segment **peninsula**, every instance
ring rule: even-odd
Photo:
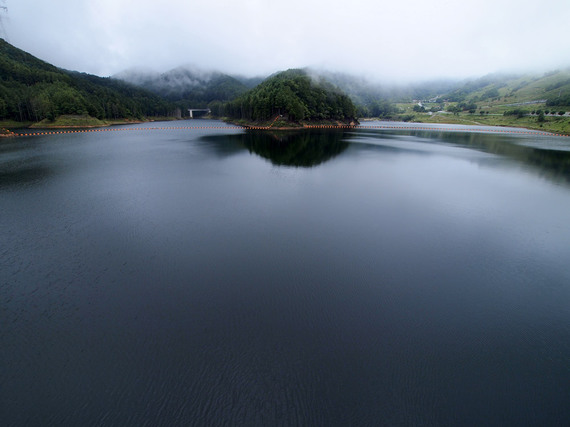
[[[269,127],[283,129],[322,125],[343,126],[358,125],[356,108],[350,98],[339,89],[328,82],[324,78],[309,75],[307,71],[298,69],[291,69],[273,75],[257,86],[236,99],[220,105],[212,113],[217,116],[226,118],[233,123],[248,127],[264,128]]]

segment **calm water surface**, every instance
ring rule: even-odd
[[[502,425],[569,425],[570,409],[570,139],[555,137],[442,131],[364,129],[290,134],[250,133],[229,129],[109,132],[27,137],[0,142],[0,417],[3,425]]]

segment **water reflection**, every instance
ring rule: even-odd
[[[431,136],[442,141],[461,145],[470,148],[506,157],[517,161],[531,168],[541,176],[556,182],[563,182],[570,183],[570,152],[550,149],[542,149],[523,145],[519,145],[523,137],[512,137],[500,135],[464,134],[455,134],[442,132]]]
[[[30,144],[17,144],[11,141],[6,143],[0,144],[0,190],[10,188],[16,186],[24,186],[36,184],[42,182],[55,173],[52,167],[44,162],[41,157]]]
[[[527,168],[542,177],[557,183],[570,183],[570,151],[553,149],[545,142],[545,148],[539,148],[541,139],[548,143],[548,138],[533,136],[524,136],[520,135],[514,136],[488,133],[484,134],[478,133],[440,132],[422,131],[399,131],[395,132],[384,132],[380,135],[374,134],[386,140],[400,140],[404,137],[412,137],[438,143],[450,144],[496,155],[513,160],[522,164]],[[369,130],[366,135],[371,135]]]
[[[33,166],[4,170],[0,170],[0,189],[13,187],[14,186],[24,186],[39,183],[45,180],[54,173],[48,166],[36,165],[38,166]]]
[[[250,153],[254,153],[263,158],[270,160],[272,164],[281,166],[312,167],[325,162],[341,154],[349,145],[348,139],[350,135],[342,130],[302,130],[298,131],[277,131],[273,132],[261,131],[249,131],[243,134],[203,137],[211,141],[219,141],[223,140],[225,145],[238,143],[248,149]]]
[[[0,372],[2,425],[424,425],[563,425],[570,417],[570,382],[569,239],[570,188],[536,180],[533,149],[517,146],[519,137],[423,133],[346,131],[268,134],[239,131],[171,130],[158,132],[92,133],[20,140],[9,149],[0,145],[0,172],[8,182],[29,182],[0,191]],[[318,169],[271,167],[268,162],[311,166],[335,158]],[[556,175],[554,163],[540,168]],[[50,175],[42,186],[37,185],[42,173]],[[521,161],[533,172],[520,171]]]

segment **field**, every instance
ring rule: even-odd
[[[538,116],[526,116],[519,118],[515,116],[506,116],[499,114],[477,114],[461,113],[458,115],[447,113],[436,113],[432,114],[424,113],[415,113],[413,117],[410,121],[422,123],[441,123],[471,125],[500,126],[517,127],[540,130],[553,133],[570,135],[570,116],[549,116],[545,117],[544,122],[538,122]]]
[[[393,119],[418,122],[520,127],[570,135],[570,69],[552,71],[539,75],[489,75],[476,80],[467,81],[450,92],[433,95],[430,99],[414,100],[396,104],[399,114]]]

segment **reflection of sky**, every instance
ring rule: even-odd
[[[510,235],[509,250],[517,250],[517,240],[524,246],[534,239],[538,243],[544,241],[543,233],[547,229],[561,229],[566,221],[568,207],[561,207],[568,198],[569,186],[554,186],[549,182],[537,177],[537,169],[505,157],[442,144],[409,141],[405,138],[399,141],[389,140],[385,151],[381,138],[371,142],[375,145],[361,145],[357,139],[343,155],[344,161],[339,162],[337,173],[329,183],[348,199],[367,205],[369,197],[376,197],[379,204],[383,200],[394,205],[389,210],[420,214],[412,220],[421,223],[423,214],[428,218],[438,218],[450,228],[472,233],[474,239],[479,239],[491,225],[498,235]],[[554,248],[566,251],[564,240],[558,240]],[[537,217],[547,222],[544,227],[536,226]],[[350,176],[350,184],[345,184],[345,178]],[[519,230],[530,230],[523,234]],[[370,218],[362,221],[374,221]]]

